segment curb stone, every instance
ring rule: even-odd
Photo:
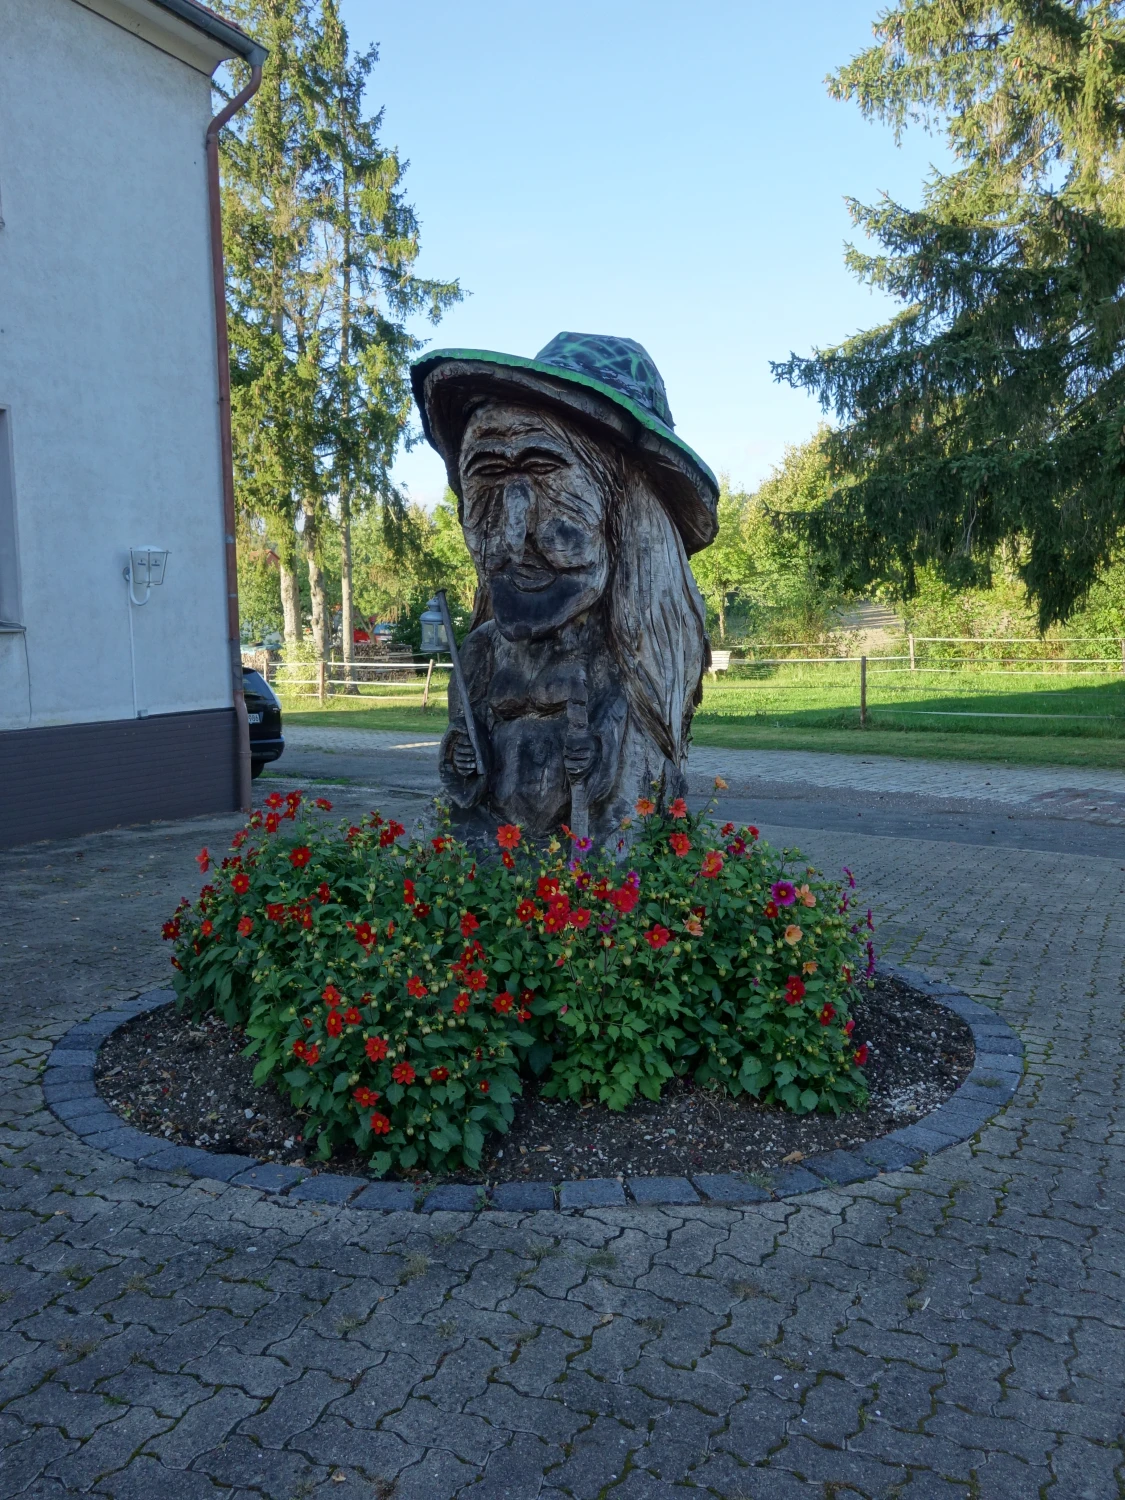
[[[223,1182],[294,1201],[341,1206],[372,1212],[509,1211],[523,1213],[555,1210],[556,1186],[546,1182],[508,1182],[489,1190],[477,1185],[445,1184],[419,1197],[408,1184],[316,1172],[236,1154],[219,1154],[173,1144],[136,1130],[100,1100],[93,1077],[97,1051],[111,1033],[138,1016],[174,1002],[174,992],[160,988],[79,1023],[57,1041],[47,1059],[42,1084],[45,1103],[60,1122],[86,1144],[135,1165]],[[886,965],[884,970],[957,1014],[973,1030],[975,1065],[963,1084],[938,1108],[920,1120],[853,1148],[820,1153],[772,1177],[772,1191],[735,1175],[701,1173],[678,1177],[596,1178],[563,1182],[558,1188],[558,1207],[565,1211],[632,1206],[752,1204],[852,1184],[913,1167],[928,1156],[971,1139],[1010,1102],[1023,1076],[1024,1048],[1017,1034],[992,1010],[953,987],[910,968]]]

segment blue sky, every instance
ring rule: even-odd
[[[531,356],[561,329],[627,335],[643,343],[662,369],[678,433],[738,485],[752,486],[820,420],[812,399],[773,382],[768,361],[837,340],[884,317],[891,304],[855,282],[843,266],[843,243],[852,233],[843,198],[871,201],[881,192],[915,203],[931,162],[943,160],[942,143],[916,127],[897,148],[887,128],[865,122],[854,105],[829,99],[823,77],[868,44],[878,0],[805,0],[788,6],[757,0],[575,0],[549,5],[503,0],[396,5],[345,0],[344,13],[355,46],[380,45],[369,101],[385,108],[384,139],[411,161],[405,185],[422,221],[422,272],[459,278],[470,295],[427,335],[438,345],[485,347]],[[396,477],[427,505],[439,498],[445,481],[437,456],[421,445],[397,464]]]

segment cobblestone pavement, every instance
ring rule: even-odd
[[[905,1173],[752,1209],[646,1208],[568,1214],[379,1216],[266,1200],[250,1190],[133,1169],[86,1147],[44,1110],[36,1075],[51,1041],[78,1018],[166,977],[156,922],[196,880],[192,857],[202,842],[219,848],[232,819],[115,832],[0,855],[0,1435],[0,1496],[305,1497],[658,1500],[691,1493],[742,1500],[860,1496],[922,1500],[1121,1500],[1125,1417],[1125,1130],[1121,1094],[1124,861],[1081,853],[1083,826],[1073,824],[1073,849],[1049,852],[765,825],[767,837],[800,845],[828,870],[848,862],[876,908],[884,950],[993,1004],[1023,1036],[1029,1069],[1012,1105],[974,1140]]]

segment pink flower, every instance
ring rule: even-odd
[[[783,880],[775,883],[771,888],[771,899],[780,907],[787,907],[794,904],[797,895],[796,888],[791,882]]]

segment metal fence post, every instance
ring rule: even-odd
[[[908,635],[909,647],[909,653],[910,671],[913,672],[916,670],[915,661],[915,639],[913,634]]]
[[[423,710],[428,709],[431,680],[434,667],[434,658],[431,657],[428,664],[423,693],[422,706]]]
[[[867,656],[863,654],[860,658],[860,726],[865,728],[867,721]]]

